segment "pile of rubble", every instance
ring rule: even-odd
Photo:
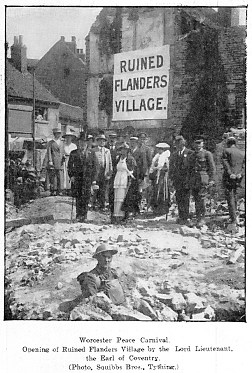
[[[166,229],[156,221],[156,229],[146,229],[139,221],[127,227],[114,227],[110,225],[99,225],[81,223],[75,224],[60,223],[23,226],[6,235],[6,306],[8,318],[17,319],[78,320],[142,320],[165,321],[209,321],[219,319],[219,309],[226,310],[235,306],[240,314],[244,313],[245,296],[244,291],[244,227],[240,227],[236,235],[226,233],[216,224],[214,231],[205,226],[201,230],[164,222]],[[122,305],[115,307],[103,292],[87,300],[81,299],[79,286],[76,280],[77,275],[83,271],[92,269],[97,263],[91,256],[100,242],[118,249],[119,253],[114,257],[113,266],[119,273],[119,277],[125,292],[126,302]]]

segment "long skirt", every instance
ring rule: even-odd
[[[71,183],[70,178],[68,174],[68,166],[69,156],[67,155],[66,154],[65,159],[63,171],[63,189],[68,190],[72,189],[71,188]]]
[[[119,188],[114,188],[114,216],[117,217],[123,217],[125,216],[125,212],[121,210],[126,194],[127,188],[123,188],[121,187]]]
[[[158,182],[157,183],[157,179],[154,180],[153,185],[152,196],[150,204],[153,209],[155,213],[167,214],[169,212],[170,204],[170,192],[168,186],[168,182],[167,173],[162,172],[161,170]]]

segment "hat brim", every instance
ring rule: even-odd
[[[107,250],[103,250],[97,253],[94,253],[92,257],[95,258],[101,254],[105,252],[111,252],[112,255],[114,255],[118,253],[118,250],[114,249],[105,249]]]

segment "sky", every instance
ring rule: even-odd
[[[10,48],[11,44],[13,46],[14,36],[23,35],[23,42],[27,48],[27,57],[30,58],[39,59],[44,56],[47,51],[59,40],[61,36],[65,36],[65,41],[71,41],[71,36],[76,36],[77,48],[85,50],[85,38],[87,35],[91,26],[102,8],[100,7],[6,7],[6,38]]]

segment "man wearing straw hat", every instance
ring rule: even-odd
[[[47,164],[47,168],[49,180],[50,188],[51,195],[61,195],[63,172],[64,154],[64,150],[63,143],[61,139],[61,125],[59,122],[57,127],[53,128],[53,132],[54,138],[50,141],[48,143],[46,156]]]
[[[103,292],[111,299],[114,304],[122,304],[125,300],[123,290],[121,285],[118,279],[118,275],[115,269],[111,268],[111,264],[113,255],[117,254],[118,250],[114,248],[105,247],[107,246],[102,243],[97,247],[95,252],[93,256],[98,262],[95,268],[88,272],[82,272],[77,278],[77,280],[80,284],[82,292],[83,297],[86,298],[95,295],[99,292]]]

